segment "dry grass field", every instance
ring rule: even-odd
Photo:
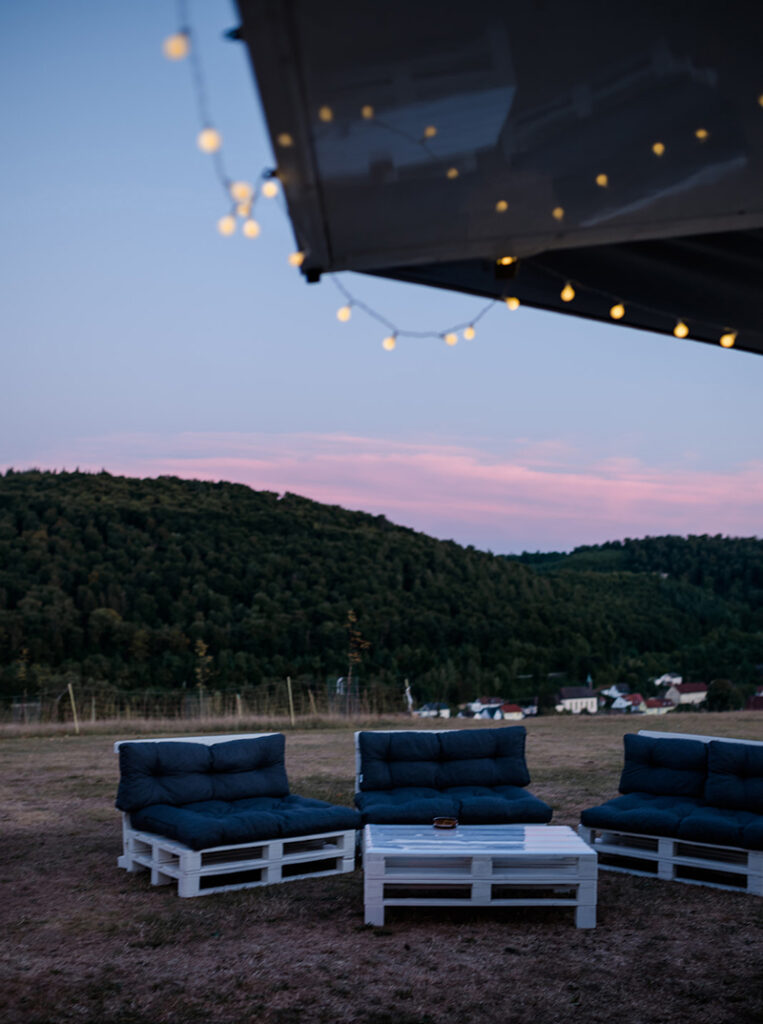
[[[598,1022],[605,1024],[745,1024],[763,1021],[763,899],[726,891],[601,872],[597,929],[575,930],[572,910],[392,910],[383,929],[363,925],[362,872],[180,901],[173,887],[151,888],[147,874],[129,875],[115,866],[120,847],[120,817],[114,806],[118,772],[112,741],[137,735],[138,727],[124,723],[108,734],[104,725],[78,736],[58,731],[0,731],[0,778],[2,782],[0,1020],[28,1024],[99,1021],[132,1024],[207,1022],[408,1024]],[[763,739],[763,712],[674,716],[670,721],[598,717],[529,719],[527,753],[534,793],[554,806],[554,824],[577,825],[580,809],[615,795],[622,758],[622,733],[645,727]],[[350,804],[353,790],[353,729],[347,727],[287,729],[287,767],[294,792]],[[229,722],[213,731],[231,731]]]

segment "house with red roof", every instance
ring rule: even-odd
[[[671,701],[667,699],[654,697],[646,699],[646,705],[645,714],[656,715],[662,715],[674,710],[676,705]]]
[[[700,682],[685,683],[676,684],[670,687],[665,695],[666,699],[670,700],[677,705],[698,705],[706,701],[708,688],[707,684]]]

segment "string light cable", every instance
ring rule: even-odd
[[[224,236],[232,236],[240,226],[243,237],[257,239],[262,229],[253,214],[260,198],[276,201],[288,220],[288,212],[277,169],[263,168],[251,183],[244,179],[234,179],[228,174],[223,156],[223,137],[211,116],[207,86],[198,46],[190,23],[188,0],[176,0],[178,29],[163,41],[162,50],[166,58],[173,62],[188,60],[194,97],[200,129],[196,140],[198,149],[211,156],[215,175],[226,196],[228,207],[217,223],[217,231]],[[471,342],[476,334],[475,326],[494,306],[504,304],[512,312],[522,305],[519,296],[505,294],[488,302],[473,318],[442,330],[412,330],[401,327],[355,296],[333,273],[330,278],[344,299],[336,314],[339,323],[348,323],[355,308],[377,322],[388,332],[381,341],[384,350],[393,351],[399,338],[441,340],[451,347],[457,343],[459,334]],[[641,311],[666,322],[664,329],[680,339],[688,337],[691,330],[681,317],[673,318],[673,328],[664,310],[655,310],[563,277],[543,268],[546,274],[557,276],[563,283],[559,296],[566,306],[572,307],[579,291],[601,297],[612,321],[628,323],[628,309]],[[434,150],[431,143],[439,134],[437,125],[423,125],[420,135],[415,135],[387,122],[369,102],[359,108],[361,118],[379,129],[401,137],[422,150],[428,159],[437,164],[446,163]],[[317,109],[321,135],[336,131],[334,109],[327,104]],[[730,325],[719,326],[719,344],[726,349],[734,346],[739,332]],[[602,170],[592,178],[592,187],[607,191],[611,184],[608,173]],[[288,264],[299,269],[308,255],[302,247],[288,255]],[[492,200],[494,212],[503,215],[511,208],[507,198]],[[277,145],[287,148],[294,145],[294,139],[287,131],[276,136]],[[662,160],[668,148],[661,140],[651,145],[653,155]],[[560,225],[567,213],[560,204],[550,210],[550,216]],[[701,145],[707,141],[710,133],[701,126],[692,133]],[[497,265],[506,266],[519,262],[512,255],[496,258]],[[460,177],[458,166],[446,167],[445,176],[454,181]],[[756,100],[763,107],[762,93]]]

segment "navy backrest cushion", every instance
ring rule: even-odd
[[[505,785],[526,786],[530,780],[525,763],[524,750],[526,731],[522,726],[483,730],[451,730],[440,732],[415,731],[383,732],[361,732],[358,739],[361,758],[360,790],[367,791],[412,787],[443,789],[454,786],[477,785],[488,786]]]
[[[361,790],[387,790],[406,787],[436,788],[436,776],[440,753],[438,734],[434,732],[412,731],[393,732],[361,732],[358,738],[361,761],[362,780],[360,784]]]
[[[763,814],[763,747],[714,740],[709,743],[708,772],[705,790],[705,799],[711,804],[725,809],[742,810]]]
[[[281,733],[266,736],[229,741],[210,745],[188,742],[133,742],[122,744],[119,749],[120,776],[116,805],[120,810],[131,812],[157,804],[177,806],[208,800],[228,800],[265,796],[281,797],[289,794],[284,760],[285,738]]]
[[[621,793],[641,792],[660,795],[703,797],[705,784],[707,760],[707,744],[699,740],[650,737],[627,733],[624,737],[625,761],[619,788]]]
[[[438,774],[438,788],[458,786],[487,786],[512,785],[521,787],[529,784],[530,779],[525,760],[525,748],[526,730],[522,725],[482,730],[458,730],[440,733],[442,757]]]

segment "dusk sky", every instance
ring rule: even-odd
[[[0,89],[5,106],[0,203],[0,316],[3,398],[0,408],[0,468],[105,469],[116,474],[224,479],[370,512],[435,536],[498,552],[561,549],[628,536],[699,533],[760,536],[763,501],[763,359],[753,355],[527,309],[510,312],[499,303],[479,322],[476,339],[450,348],[437,340],[405,341],[388,354],[379,325],[357,310],[346,325],[334,316],[342,298],[330,278],[311,286],[286,261],[295,243],[280,201],[259,202],[260,238],[220,237],[215,224],[228,207],[209,160],[194,144],[199,127],[187,62],[170,63],[161,56],[161,41],[177,27],[171,0],[134,0],[130,3],[28,1],[0,4]],[[190,13],[207,78],[211,109],[231,177],[252,180],[274,163],[244,47],[222,37],[238,18],[226,0],[191,0]],[[485,304],[477,299],[345,273],[339,279],[359,298],[409,330],[440,330],[470,320]]]

